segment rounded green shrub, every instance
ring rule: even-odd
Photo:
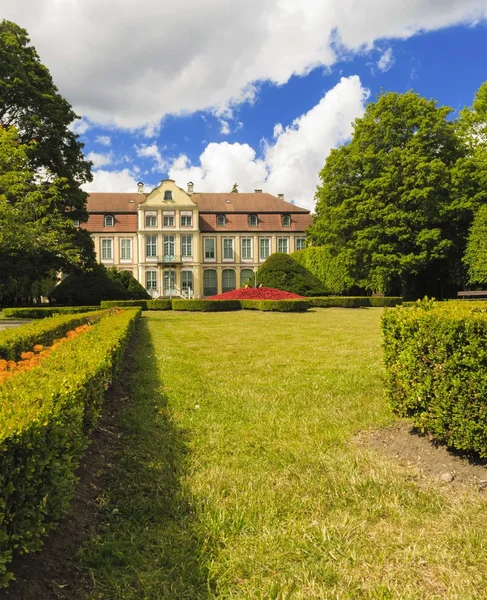
[[[317,278],[307,269],[296,261],[290,255],[283,253],[274,253],[267,259],[259,269],[257,273],[257,285],[278,289],[298,294],[302,296],[319,296],[326,295],[327,291],[323,283]]]

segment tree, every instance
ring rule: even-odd
[[[304,296],[321,296],[329,293],[325,288],[324,284],[319,280],[303,266],[295,261],[290,255],[283,253],[274,253],[261,265],[257,272],[257,286],[261,285],[267,287],[279,289],[285,291],[292,292]],[[248,282],[253,284],[253,278]]]
[[[461,257],[456,253],[459,238],[467,236],[462,215],[458,216],[450,193],[451,173],[456,162],[464,153],[463,145],[456,134],[454,124],[446,120],[451,111],[450,107],[438,107],[436,102],[410,92],[404,94],[384,93],[367,106],[364,117],[355,121],[353,138],[350,143],[331,152],[320,175],[322,183],[317,192],[316,218],[309,234],[313,245],[326,246],[332,257],[336,257],[347,274],[346,279],[365,289],[385,293],[400,291],[406,298],[424,293],[425,289],[450,283],[452,272],[456,278]]]
[[[55,279],[55,271],[65,267],[84,268],[92,264],[93,246],[87,231],[78,231],[65,215],[64,195],[66,182],[63,178],[48,178],[40,182],[32,170],[29,152],[37,143],[32,141],[29,145],[21,144],[15,127],[0,127],[0,303],[5,304],[14,304],[28,301],[46,291]]]
[[[466,251],[464,257],[464,261],[468,269],[469,283],[474,284],[479,284],[483,285],[487,284],[487,204],[480,207],[476,214],[470,230]]]
[[[85,160],[82,151],[83,145],[68,127],[77,117],[68,101],[59,94],[48,70],[41,62],[35,48],[29,44],[29,39],[26,31],[10,21],[3,20],[0,24],[0,125],[17,128],[20,144],[26,144],[26,151],[30,161],[30,168],[36,172],[38,176],[51,180],[63,178],[64,185],[61,196],[66,209],[74,211],[74,216],[83,220],[88,219],[85,206],[87,194],[81,189],[81,185],[92,180],[91,164]]]

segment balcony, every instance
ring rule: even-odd
[[[169,265],[173,265],[180,264],[183,262],[181,257],[180,256],[172,255],[165,255],[161,256],[157,256],[157,262],[158,264]]]

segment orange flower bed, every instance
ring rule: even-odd
[[[0,359],[0,383],[18,373],[32,369],[36,366],[54,350],[59,347],[64,343],[75,338],[79,335],[93,328],[91,324],[86,324],[77,327],[73,330],[67,332],[63,338],[55,339],[50,347],[45,347],[41,344],[37,344],[33,347],[33,351],[21,352],[21,360],[17,361]]]

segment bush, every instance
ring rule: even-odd
[[[74,307],[39,307],[17,308],[9,308],[3,309],[3,314],[6,318],[27,319],[41,319],[57,315],[68,314],[73,314],[100,310],[100,306],[80,306]]]
[[[430,432],[440,441],[460,450],[473,450],[483,458],[487,457],[487,312],[484,303],[463,303],[454,301],[440,304],[430,301],[423,301],[414,307],[385,311],[382,322],[386,376],[385,394],[398,415],[411,417],[415,426],[421,430]]]
[[[7,329],[0,332],[0,359],[17,361],[23,351],[30,351],[35,344],[50,345],[54,339],[63,337],[67,331],[94,319],[99,318],[102,314],[100,310],[100,313],[92,312],[73,315],[62,315],[46,318],[41,321],[30,323],[14,329]]]
[[[199,311],[204,312],[223,311],[240,310],[240,300],[206,300],[194,299],[190,300],[182,299],[172,299],[172,309],[179,311]]]
[[[146,290],[133,276],[132,272],[128,271],[120,271],[115,268],[108,269],[108,276],[114,280],[122,284],[127,293],[127,298],[134,300],[149,300],[151,297]]]
[[[147,310],[147,300],[106,300],[102,301],[100,305],[102,309],[106,309],[116,307],[139,307],[143,309],[143,310]]]
[[[344,264],[343,257],[337,257],[329,247],[321,246],[311,246],[301,250],[297,251],[292,254],[292,258],[307,269],[324,284],[324,287],[332,294],[338,294],[351,289],[355,286],[355,281],[350,277],[348,267]]]
[[[172,301],[168,299],[160,299],[158,300],[148,300],[147,303],[147,310],[172,310]]]
[[[370,307],[370,298],[365,296],[361,297],[329,296],[328,297],[308,298],[311,306],[316,307],[327,308],[334,307],[349,308]]]
[[[257,272],[257,285],[273,288],[290,292],[303,296],[320,296],[328,293],[323,283],[319,280],[303,266],[297,262],[288,254],[280,253],[274,253],[263,263]]]
[[[241,307],[245,309],[265,311],[284,312],[306,312],[311,304],[306,300],[297,300],[291,299],[289,300],[270,300],[250,301],[241,301]],[[254,303],[251,305],[246,305],[247,302]]]
[[[398,306],[403,304],[403,298],[401,297],[389,296],[391,297],[383,296],[385,297],[375,296],[369,296],[370,306],[375,307],[391,307]]]
[[[0,522],[0,585],[6,585],[11,577],[5,566],[11,560],[14,552],[20,554],[40,549],[44,535],[64,513],[72,495],[76,478],[74,472],[87,445],[87,434],[92,428],[100,411],[105,391],[121,367],[124,352],[140,310],[126,311],[101,319],[93,329],[53,350],[40,365],[29,371],[22,372],[6,380],[0,387],[0,417],[2,424],[0,435],[0,502],[2,509],[2,518]]]

